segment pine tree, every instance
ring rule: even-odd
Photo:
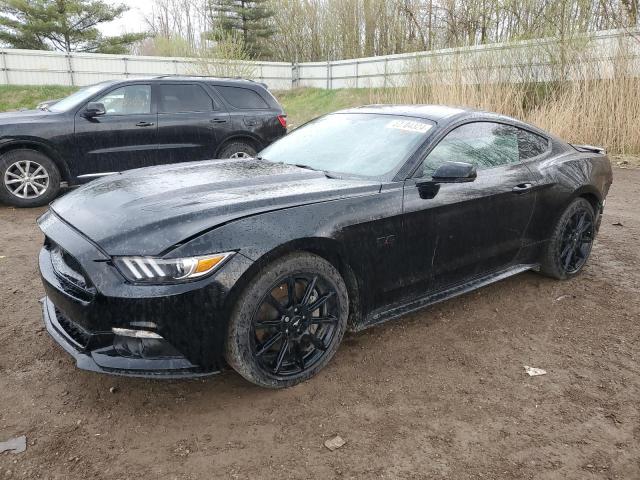
[[[268,5],[269,0],[210,0],[210,6],[212,30],[208,36],[214,40],[232,37],[239,39],[253,58],[262,58],[268,56],[269,50],[268,40],[274,33],[269,21],[274,14]]]
[[[123,5],[112,6],[101,0],[0,0],[0,42],[15,48],[51,50],[51,49],[69,52],[126,53],[131,44],[144,38],[147,34],[126,34],[119,36],[103,37],[96,25],[114,20],[129,8]]]

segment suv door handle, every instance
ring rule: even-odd
[[[223,123],[227,123],[227,120],[222,118],[214,118],[209,121],[212,123],[220,124]]]
[[[517,185],[512,188],[512,192],[518,194],[524,193],[530,190],[533,186],[531,183],[522,183]]]
[[[153,122],[149,122],[141,121],[136,124],[137,127],[144,127],[153,126],[154,124]]]

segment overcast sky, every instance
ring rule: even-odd
[[[144,19],[145,14],[149,14],[151,10],[152,0],[106,0],[106,3],[113,4],[124,4],[130,7],[130,10],[126,12],[118,19],[112,22],[99,25],[99,29],[106,35],[110,36],[125,33],[132,33],[146,30],[146,25]]]

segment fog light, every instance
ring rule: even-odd
[[[183,357],[173,346],[156,333],[142,330],[137,330],[118,328],[111,329],[115,334],[113,342],[114,349],[120,356],[132,358],[152,359],[167,358],[179,358]]]
[[[138,330],[121,328],[117,328],[113,327],[112,330],[114,334],[121,336],[137,338],[158,339],[163,339],[158,333],[142,330]]]

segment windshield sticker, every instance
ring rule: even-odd
[[[431,129],[432,125],[410,120],[401,120],[397,119],[391,121],[387,123],[386,128],[391,128],[419,133],[425,133]]]

